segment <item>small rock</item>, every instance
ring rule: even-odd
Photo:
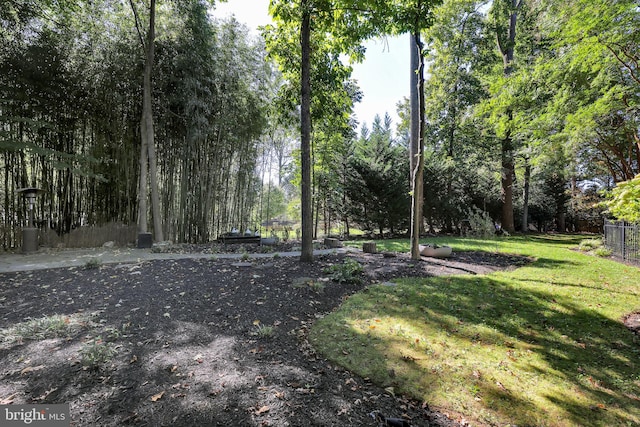
[[[237,262],[230,264],[235,267],[250,267],[254,265],[250,262]]]

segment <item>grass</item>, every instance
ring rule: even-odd
[[[257,337],[262,338],[269,338],[273,337],[275,333],[275,329],[273,326],[260,324],[256,324],[254,333]]]
[[[110,362],[114,358],[117,353],[117,351],[114,345],[105,341],[100,335],[84,343],[80,351],[81,361],[82,364],[85,369],[93,370],[97,370],[104,365]]]
[[[482,276],[462,276],[399,280],[396,287],[375,286],[348,299],[341,309],[316,323],[309,337],[315,347],[328,358],[381,385],[424,401],[441,410],[459,414],[481,425],[556,426],[627,426],[640,424],[640,347],[620,320],[624,315],[640,309],[640,270],[576,251],[581,236],[532,236],[483,240],[450,238],[428,239],[432,243],[451,245],[457,251],[472,249],[526,255],[536,261],[519,269]],[[377,242],[385,250],[408,252],[409,244],[407,240]]]
[[[55,315],[38,318],[19,323],[7,328],[0,329],[0,344],[10,345],[27,341],[32,341],[53,338],[64,338],[75,334],[89,324],[93,314],[82,314],[64,315]]]

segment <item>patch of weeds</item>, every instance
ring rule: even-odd
[[[329,274],[331,279],[339,283],[348,283],[357,284],[362,283],[364,270],[363,266],[357,261],[347,257],[342,264],[335,264],[329,267],[325,268],[324,272]]]
[[[11,344],[16,343],[20,343],[26,340],[37,340],[66,337],[78,331],[87,324],[88,319],[86,315],[74,315],[70,316],[58,315],[54,315],[31,320],[14,325],[8,328],[4,328],[0,330],[0,343]]]
[[[584,252],[588,252],[594,250],[603,246],[603,243],[601,239],[588,239],[581,241],[578,247],[579,250]]]
[[[270,253],[274,251],[274,248],[270,246],[264,245],[263,245],[259,247],[259,251],[262,253]]]
[[[216,255],[212,255],[209,259],[212,261],[214,261],[214,262],[218,260],[218,257]]]
[[[292,285],[296,288],[305,288],[307,287],[317,293],[323,292],[326,286],[322,279],[316,279],[309,277],[299,277],[292,280]],[[324,279],[325,281],[329,279]]]
[[[258,336],[260,338],[270,338],[274,336],[275,332],[275,328],[272,326],[260,324],[256,324],[255,327],[254,335]]]
[[[312,282],[308,283],[310,289],[317,293],[321,293],[323,292],[325,288],[325,284],[323,282],[319,281],[310,281]]]
[[[273,259],[277,259],[281,258],[281,255],[278,253],[274,253],[273,255]]]
[[[127,330],[130,325],[129,323],[125,323],[120,329],[112,327],[108,327],[102,332],[105,336],[105,341],[109,342],[113,342],[125,336]]]
[[[85,270],[86,269],[99,269],[102,264],[101,260],[98,258],[93,257],[95,258],[93,258],[88,259],[84,265]]]
[[[242,253],[241,258],[242,261],[248,261],[250,257],[248,253],[248,251],[247,253],[246,251]]]
[[[84,368],[88,370],[97,370],[103,365],[109,362],[117,353],[117,351],[113,345],[103,340],[100,335],[84,344],[80,351],[81,358],[81,362]]]
[[[610,249],[603,247],[598,247],[593,251],[594,255],[598,256],[599,257],[608,257],[612,255],[612,251]]]
[[[304,287],[309,286],[314,282],[314,279],[310,277],[298,277],[293,279],[292,282],[292,286],[295,288],[300,288]]]
[[[587,239],[581,241],[578,247],[578,250],[600,257],[608,257],[612,255],[612,251],[604,246],[602,239]]]

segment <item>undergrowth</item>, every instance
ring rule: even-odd
[[[354,283],[352,284],[362,283],[364,270],[363,266],[357,261],[351,258],[345,258],[343,262],[339,264],[334,264],[324,269],[325,273],[329,274],[330,279],[339,283]]]

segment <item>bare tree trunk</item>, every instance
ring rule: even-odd
[[[515,229],[514,220],[513,197],[513,185],[515,173],[515,165],[513,157],[513,142],[511,136],[511,132],[507,130],[507,134],[503,140],[501,145],[502,149],[501,164],[501,187],[502,209],[502,229],[512,233]],[[509,112],[510,118],[513,113]]]
[[[302,236],[302,248],[300,261],[305,262],[313,262],[313,218],[311,193],[312,189],[311,174],[311,119],[310,104],[311,100],[310,69],[310,5],[308,0],[301,0],[302,13],[301,36],[302,64],[301,62],[301,172],[302,176],[301,183]]]
[[[147,224],[147,201],[148,189],[147,185],[148,169],[147,156],[148,152],[147,148],[146,135],[147,129],[143,119],[141,125],[141,133],[140,164],[138,199],[138,225],[137,227],[139,235],[148,231]]]
[[[529,193],[531,174],[531,165],[527,156],[525,159],[525,167],[524,180],[523,187],[524,185],[523,196],[523,204],[522,223],[521,230],[524,234],[528,232],[528,213]]]
[[[513,184],[515,173],[515,164],[513,158],[513,142],[511,132],[508,130],[506,135],[502,141],[501,146],[502,156],[501,174],[502,196],[502,228],[507,231],[511,232],[515,231],[513,207]],[[504,76],[507,78],[511,75],[513,70],[514,50],[516,34],[517,11],[521,4],[522,0],[511,0],[512,4],[512,11],[509,17],[509,24],[508,35],[506,43],[502,43],[499,34],[497,36],[498,46],[503,57]],[[509,121],[513,120],[513,111],[507,111]]]
[[[158,177],[156,161],[155,146],[153,133],[153,120],[150,121],[150,129],[151,139],[148,144],[149,168],[149,173],[151,193],[152,211],[155,237],[157,241],[163,241],[164,237],[161,211],[160,206],[160,201],[158,185]]]
[[[149,13],[149,27],[145,39],[142,35],[138,13],[134,3],[130,0],[130,5],[135,16],[136,24],[140,41],[145,53],[145,59],[143,75],[143,105],[140,125],[141,129],[140,169],[138,203],[138,234],[146,234],[148,230],[148,200],[148,178],[151,182],[152,204],[154,226],[156,240],[164,240],[163,236],[158,189],[153,120],[152,101],[152,88],[151,77],[154,59],[155,25],[155,12],[156,0],[150,0]]]
[[[154,50],[155,36],[155,0],[151,0],[150,5],[150,16],[146,54],[144,70],[143,93],[143,122],[145,122],[146,134],[142,139],[146,139],[147,153],[149,164],[149,176],[151,192],[152,212],[155,237],[158,242],[164,240],[160,209],[155,148],[154,129],[152,105],[152,84],[151,77],[154,60],[155,48]]]
[[[410,94],[411,110],[411,123],[410,156],[412,199],[411,210],[411,258],[415,260],[420,259],[419,240],[422,227],[423,209],[423,186],[424,160],[423,156],[424,148],[424,60],[422,54],[422,45],[419,31],[410,36],[411,64],[411,90]]]

